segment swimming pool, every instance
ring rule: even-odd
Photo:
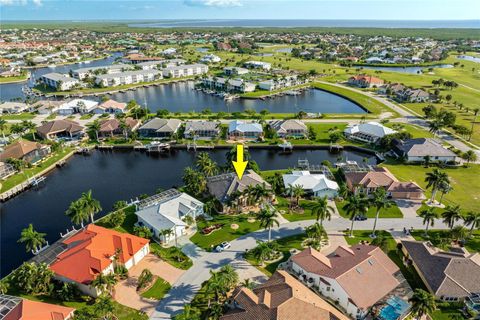
[[[406,302],[400,298],[396,296],[393,296],[387,300],[387,305],[381,309],[379,316],[380,319],[385,320],[396,320],[410,308],[410,304]]]

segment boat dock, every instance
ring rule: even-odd
[[[41,176],[37,177],[31,178],[24,182],[5,192],[1,194],[0,195],[0,202],[4,202],[13,197],[28,189],[36,187],[37,187],[47,178],[44,176]]]
[[[169,143],[153,142],[151,143],[146,145],[145,147],[146,152],[153,153],[160,153],[170,151],[171,146]]]

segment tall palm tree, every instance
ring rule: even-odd
[[[279,222],[277,219],[277,214],[275,210],[270,206],[266,207],[266,208],[261,210],[258,216],[258,218],[260,222],[260,227],[266,229],[268,229],[268,240],[270,243],[271,239],[271,231],[272,227],[277,226],[279,226]]]
[[[69,207],[66,211],[65,214],[71,219],[72,223],[76,224],[76,225],[80,224],[83,229],[84,225],[84,221],[85,223],[88,219],[88,215],[85,211],[83,205],[79,200],[72,202]]]
[[[88,123],[88,128],[94,132],[96,137],[96,141],[100,140],[99,139],[99,132],[101,128],[101,126],[98,120],[96,120],[89,124]]]
[[[81,198],[79,199],[83,206],[86,213],[90,216],[92,224],[94,221],[94,215],[102,210],[102,208],[99,201],[93,198],[92,195],[92,190],[88,190],[87,192],[82,193]]]
[[[121,118],[119,121],[119,127],[122,131],[125,137],[125,140],[128,140],[128,133],[130,129],[130,127],[129,126],[124,118]]]
[[[118,280],[114,273],[112,273],[105,276],[105,287],[111,296],[113,295],[113,289],[116,284],[117,284]]]
[[[426,173],[425,183],[426,181],[427,183],[426,189],[427,187],[427,189],[431,187],[432,189],[432,195],[430,201],[432,204],[434,201],[436,193],[442,184],[446,182],[449,182],[449,178],[447,174],[437,169],[433,169],[433,171],[431,172]]]
[[[264,261],[268,259],[272,254],[273,252],[272,248],[269,244],[269,243],[257,240],[257,245],[252,251],[252,255],[258,263],[262,266],[264,265]]]
[[[381,210],[390,208],[394,203],[393,201],[388,199],[387,196],[386,190],[382,188],[378,188],[372,193],[372,197],[370,200],[370,204],[374,207],[376,208],[376,212],[373,229],[372,232],[371,237],[374,238],[376,237],[376,229],[377,223],[379,216]]]
[[[422,210],[419,214],[420,217],[423,218],[423,223],[426,227],[424,235],[428,238],[428,231],[430,226],[434,227],[435,219],[439,219],[439,213],[435,211],[435,208],[431,207],[427,208],[429,209]]]
[[[1,118],[0,118],[0,130],[2,134],[3,140],[5,140],[5,130],[7,125],[7,121],[5,119]]]
[[[459,205],[449,205],[442,214],[443,222],[447,224],[449,226],[450,230],[453,229],[455,222],[461,219],[462,218],[461,209]]]
[[[214,295],[214,301],[219,301],[221,294],[223,290],[223,280],[218,272],[215,272],[211,270],[210,271],[211,278],[208,280],[205,286],[205,291],[207,292],[208,296],[208,306],[210,309],[211,303],[211,298],[209,293],[213,293]]]
[[[476,118],[480,111],[480,108],[475,108],[473,111],[474,115],[474,119],[473,117],[470,133],[469,136],[468,141],[470,141],[474,131],[474,127],[476,120]]]
[[[251,290],[253,289],[255,285],[253,281],[252,282],[250,278],[246,278],[243,282],[240,283],[241,286],[247,288]],[[1,289],[1,285],[0,283],[0,287]],[[0,292],[1,294],[1,290],[0,288]]]
[[[0,294],[6,294],[9,288],[9,284],[6,280],[2,279],[1,281],[0,279]]]
[[[441,196],[439,202],[440,206],[442,203],[444,195],[452,191],[453,189],[453,188],[449,182],[450,181],[443,181],[439,186],[439,191],[441,192]]]
[[[30,225],[26,228],[22,230],[20,239],[17,241],[20,243],[24,243],[26,247],[26,252],[32,251],[36,252],[36,251],[43,246],[46,242],[45,238],[46,234],[47,233],[42,233],[38,232],[34,229],[32,224],[28,224]]]
[[[105,290],[107,283],[107,276],[102,273],[99,273],[96,277],[91,283],[91,286],[96,289],[102,294]]]
[[[309,237],[315,239],[317,239],[320,247],[321,247],[321,241],[324,234],[324,230],[322,226],[317,222],[312,225],[308,227],[307,226],[306,232]]]
[[[450,231],[451,238],[455,241],[465,240],[469,234],[468,229],[461,225],[456,225],[458,226],[453,227]]]
[[[465,225],[470,227],[469,237],[471,237],[473,233],[474,229],[480,229],[480,212],[468,211],[464,217],[463,217]]]
[[[419,319],[423,316],[427,314],[432,313],[436,308],[435,297],[428,292],[421,289],[415,289],[413,296],[409,300],[412,306],[411,311],[412,315]]]
[[[31,121],[27,120],[23,120],[22,122],[22,126],[26,129],[24,130],[31,131],[34,142],[36,140],[35,129],[36,129],[36,125]]]
[[[197,168],[208,177],[211,176],[215,175],[218,171],[218,167],[216,163],[212,160],[207,152],[200,152],[197,157],[196,164]]]
[[[305,192],[302,186],[300,185],[294,185],[292,191],[294,196],[296,200],[296,204],[297,206],[299,205],[299,201],[302,196],[303,196]]]
[[[323,227],[323,221],[327,219],[330,221],[331,217],[334,212],[334,208],[332,206],[328,205],[328,200],[327,196],[316,199],[316,201],[310,204],[309,207],[311,210],[311,214],[315,216],[316,218],[317,223],[319,222],[321,227]]]
[[[352,193],[347,199],[345,204],[343,208],[350,217],[351,220],[350,237],[353,237],[353,233],[354,223],[358,215],[365,215],[368,209],[368,199],[363,194],[357,195]]]

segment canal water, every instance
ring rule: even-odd
[[[226,101],[219,97],[194,90],[194,83],[191,81],[167,85],[153,86],[130,91],[114,93],[110,96],[117,101],[127,102],[133,99],[139,103],[146,106],[153,112],[160,109],[167,109],[173,112],[181,112],[200,111],[208,108],[215,112],[221,111],[226,112],[239,112],[249,109],[260,111],[265,109],[273,113],[294,113],[301,111],[316,113],[347,113],[354,114],[367,113],[365,109],[353,102],[337,95],[319,90],[308,90],[299,95],[293,96],[287,95],[264,100],[256,99],[238,99],[230,101]],[[84,63],[46,68],[31,69],[32,77],[27,83],[29,86],[33,86],[35,80],[44,74],[51,72],[67,73],[72,69],[88,67],[112,65],[116,58],[120,57],[122,53],[115,53],[105,59],[93,61],[88,64]],[[0,85],[0,101],[7,101],[17,98],[25,98],[22,88],[26,83],[4,84]],[[86,99],[100,99],[92,96]]]
[[[60,238],[59,233],[73,226],[64,213],[71,202],[80,197],[81,193],[91,189],[95,198],[101,202],[103,210],[97,218],[110,211],[114,203],[119,200],[130,200],[142,194],[153,194],[159,188],[165,189],[182,185],[182,176],[184,168],[193,165],[196,154],[182,150],[159,156],[149,156],[145,153],[130,151],[95,151],[89,156],[77,155],[70,159],[64,167],[56,169],[49,174],[43,186],[36,190],[29,190],[0,205],[0,273],[3,277],[30,257],[31,253],[26,253],[23,244],[17,243],[22,229],[32,223],[37,231],[47,233],[47,238],[50,244]],[[262,170],[293,168],[300,159],[308,159],[311,164],[320,164],[323,160],[336,161],[354,160],[360,163],[366,160],[371,164],[376,163],[375,156],[363,153],[350,151],[334,154],[329,153],[328,150],[297,150],[290,154],[283,154],[275,150],[253,149],[249,152]],[[212,158],[219,164],[224,164],[227,150],[215,150],[210,152]]]
[[[440,65],[424,66],[415,66],[405,67],[383,66],[358,66],[361,68],[365,69],[382,71],[395,72],[414,74],[421,74],[423,69],[424,70],[431,68],[451,68],[454,66],[450,64],[438,64]]]

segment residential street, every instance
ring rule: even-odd
[[[242,257],[245,250],[254,248],[256,245],[256,240],[267,240],[268,236],[268,232],[264,230],[260,230],[255,232],[245,235],[235,240],[231,241],[231,248],[221,253],[213,252],[206,252],[202,251],[198,257],[194,259],[194,265],[180,277],[166,296],[160,302],[156,307],[156,311],[151,315],[150,319],[169,319],[180,312],[185,304],[191,301],[200,288],[202,283],[210,278],[209,270],[215,270],[225,265],[229,264],[237,270],[241,276],[247,270],[254,268]],[[409,228],[422,229],[424,228],[421,217],[407,217],[400,219],[380,219],[377,226],[378,230],[397,231],[402,231],[404,227]],[[276,239],[303,233],[306,227],[314,223],[314,220],[304,220],[306,221],[291,222],[280,225],[280,227],[272,230],[272,238]],[[331,221],[324,222],[324,226],[327,232],[344,230],[350,227],[350,221],[335,215]],[[366,221],[355,221],[354,230],[371,230],[373,225],[373,218]],[[435,221],[435,229],[446,229],[447,227],[441,220]],[[260,277],[255,277],[251,280],[258,281]]]

